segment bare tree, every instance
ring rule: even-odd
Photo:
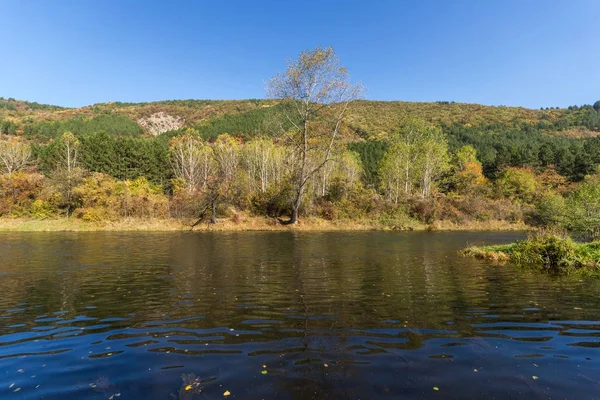
[[[252,188],[264,194],[274,178],[276,165],[277,148],[272,139],[267,137],[258,137],[245,144],[243,151],[243,160],[250,177],[250,181],[254,184]]]
[[[51,179],[61,194],[63,203],[66,208],[67,217],[71,216],[73,205],[73,189],[82,181],[83,175],[83,170],[80,166],[79,155],[80,141],[70,132],[65,132],[61,137],[57,148],[58,154],[58,161],[54,170],[51,175]]]
[[[446,139],[441,130],[419,119],[410,117],[402,121],[398,130],[390,136],[391,144],[383,158],[380,169],[381,182],[389,197],[397,205],[401,195],[407,197],[415,194],[415,189],[420,189],[420,193],[423,198],[427,198],[431,196],[434,183],[447,168],[448,164],[448,147]]]
[[[317,47],[316,49],[303,51],[297,60],[288,62],[287,70],[271,79],[267,88],[268,97],[286,100],[292,104],[291,112],[285,112],[280,125],[292,125],[291,131],[287,132],[291,145],[299,155],[299,162],[294,169],[295,197],[292,207],[291,217],[288,223],[294,224],[298,223],[298,214],[309,180],[331,160],[333,147],[340,135],[340,131],[349,103],[360,97],[362,90],[361,86],[350,83],[346,68],[341,65],[332,47],[325,48]],[[313,152],[321,153],[316,162],[311,163],[310,159]]]
[[[333,181],[344,183],[346,185],[354,184],[359,181],[362,173],[362,168],[361,163],[357,154],[346,150],[338,151],[333,160],[323,167],[316,175],[314,186],[320,196],[327,196]]]
[[[0,137],[0,171],[9,175],[10,177],[15,172],[19,171],[30,165],[32,162],[32,155],[31,148],[29,144],[16,139],[7,137],[5,138]]]
[[[240,158],[239,142],[234,138],[227,134],[221,134],[216,140],[213,145],[213,149],[214,157],[217,163],[219,177],[225,192],[228,192],[233,181],[234,177]]]
[[[215,169],[215,165],[212,148],[203,142],[198,132],[192,129],[187,129],[184,135],[173,138],[170,144],[171,160],[173,169],[175,176],[181,179],[185,182],[189,193],[193,193],[198,190],[204,190],[206,187],[210,178],[213,174]]]

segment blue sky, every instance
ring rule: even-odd
[[[307,0],[303,1],[149,1],[113,0],[93,1],[71,0],[4,0],[0,5],[3,20],[0,24],[0,96],[67,106],[79,106],[108,101],[150,101],[170,99],[236,99],[265,97],[264,82],[285,68],[285,60],[308,48],[332,45],[354,79],[366,85],[368,100],[432,101],[442,100],[497,105],[519,105],[533,108],[591,103],[600,99],[600,0],[402,1]]]

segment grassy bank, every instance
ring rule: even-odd
[[[490,246],[472,246],[462,251],[464,255],[493,261],[501,263],[510,262],[520,266],[538,269],[549,273],[568,274],[579,274],[600,276],[600,241],[581,243],[575,242],[570,238],[552,234],[542,234],[532,236],[525,240],[510,244]]]
[[[245,217],[239,220],[229,219],[219,220],[217,224],[201,223],[194,227],[194,231],[332,231],[375,230],[407,230],[422,231],[426,230],[447,231],[476,230],[481,231],[523,230],[527,227],[522,224],[511,224],[504,221],[493,221],[485,223],[476,222],[462,225],[447,223],[438,223],[431,225],[420,224],[416,222],[403,225],[390,225],[374,220],[327,220],[320,218],[306,218],[301,220],[299,224],[294,226],[282,225],[276,219],[261,217]],[[0,218],[0,231],[42,232],[77,231],[189,231],[193,222],[173,219],[143,219],[129,218],[99,223],[86,222],[76,218],[36,219],[10,218]]]

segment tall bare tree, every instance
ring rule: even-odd
[[[258,137],[246,143],[243,149],[243,156],[244,166],[248,172],[253,185],[252,189],[264,193],[267,189],[272,181],[276,181],[276,170],[279,166],[276,164],[280,161],[277,158],[279,149],[274,143],[272,139],[268,137]]]
[[[292,104],[290,113],[285,111],[280,125],[292,125],[291,131],[286,133],[291,145],[299,156],[299,162],[294,167],[293,176],[295,187],[295,198],[291,207],[291,217],[288,223],[295,225],[298,221],[298,214],[310,179],[332,159],[334,145],[339,137],[348,106],[354,100],[360,97],[362,90],[361,85],[354,85],[350,82],[346,68],[341,65],[332,47],[325,48],[317,47],[316,49],[303,51],[297,60],[289,61],[286,72],[277,75],[271,79],[267,87],[267,95],[271,98],[282,99]],[[311,153],[319,153],[318,158],[311,160]]]
[[[446,139],[440,129],[416,118],[409,117],[402,121],[398,130],[390,136],[390,146],[383,158],[380,169],[381,182],[390,200],[397,204],[401,196],[407,197],[415,194],[415,190],[419,188],[422,198],[431,197],[433,186],[436,180],[446,169],[448,165],[448,147]]]
[[[10,177],[14,173],[23,169],[32,163],[32,154],[30,145],[13,137],[1,137],[4,135],[0,135],[0,171],[9,175]]]
[[[54,184],[59,191],[62,197],[62,202],[66,210],[67,217],[70,217],[74,205],[73,190],[83,180],[83,170],[80,165],[79,156],[80,143],[76,137],[70,132],[65,132],[61,137],[58,143],[57,152],[57,163],[55,169],[51,174],[51,178]]]
[[[185,183],[190,194],[200,190],[204,190],[208,184],[210,178],[214,173],[216,167],[213,154],[212,148],[203,142],[198,132],[192,129],[187,129],[182,136],[175,137],[171,140],[170,147],[172,165],[175,176],[182,179]]]

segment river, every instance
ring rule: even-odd
[[[253,233],[0,233],[0,398],[5,399],[390,399],[585,399],[600,398],[600,283],[553,276],[458,256],[458,250],[469,244],[507,243],[524,236],[520,233],[443,232]]]

